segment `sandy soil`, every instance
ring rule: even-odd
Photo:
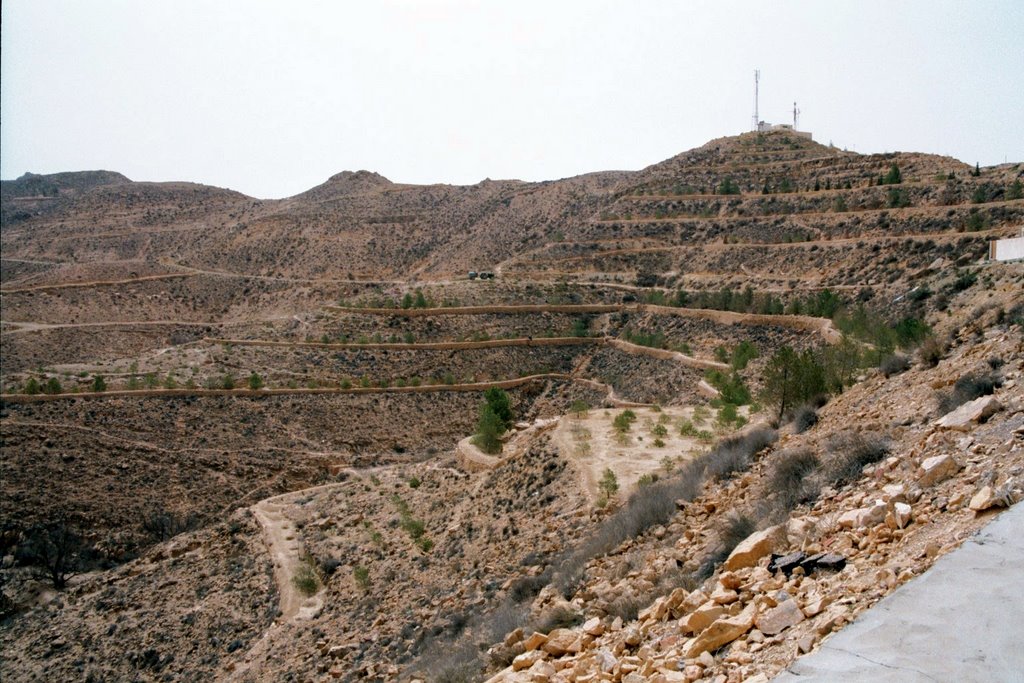
[[[625,409],[590,409],[583,418],[572,414],[563,417],[553,432],[553,440],[565,457],[577,465],[582,477],[584,488],[593,502],[598,496],[598,483],[606,467],[615,473],[619,486],[619,499],[625,499],[636,488],[638,480],[645,474],[665,474],[665,458],[670,458],[677,464],[701,450],[704,446],[697,438],[680,436],[679,425],[685,420],[693,421],[697,429],[712,429],[710,416],[704,424],[693,420],[694,407],[669,407],[661,409],[633,407],[637,418],[625,438],[621,438],[613,426],[613,420]],[[661,438],[665,446],[654,446],[656,435],[651,432],[658,423],[665,425],[667,434]]]

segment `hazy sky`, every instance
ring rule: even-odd
[[[749,130],[753,104],[753,69],[761,69],[761,115],[770,122],[790,122],[794,99],[803,111],[800,124],[822,142],[862,152],[905,150],[949,154],[969,163],[1024,161],[1024,0],[818,1],[558,1],[377,0],[320,2],[236,0],[3,0],[2,13],[2,97],[0,101],[0,176],[89,169],[118,170],[134,180],[191,180],[271,199],[296,194],[343,170],[371,169],[399,182],[472,184],[486,178],[554,179],[597,170],[638,169],[718,137]]]

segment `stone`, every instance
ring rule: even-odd
[[[807,558],[800,566],[809,574],[816,569],[820,569],[832,571],[841,571],[846,565],[846,558],[838,553],[818,553]]]
[[[911,506],[903,502],[897,502],[893,504],[893,510],[892,512],[897,529],[904,529],[910,522],[912,518],[912,510]]]
[[[808,635],[801,638],[797,641],[798,648],[801,654],[805,654],[809,653],[813,648],[815,640],[812,635]]]
[[[755,607],[751,604],[737,616],[720,618],[705,629],[698,636],[688,643],[683,654],[685,658],[691,658],[699,656],[702,652],[715,650],[735,640],[747,632],[753,625]]]
[[[957,473],[961,466],[951,454],[944,454],[925,459],[918,470],[917,475],[917,482],[920,486],[925,488],[933,486],[947,479]]]
[[[832,602],[832,598],[828,596],[815,595],[808,600],[802,609],[806,617],[813,617],[820,613]]]
[[[688,665],[682,670],[683,678],[681,679],[689,683],[699,680],[703,675],[703,668],[696,665]]]
[[[759,560],[773,551],[785,541],[785,529],[783,525],[776,525],[750,535],[739,544],[731,553],[725,563],[725,568],[731,571],[756,565]]]
[[[958,407],[938,420],[935,425],[942,428],[963,431],[968,431],[973,428],[974,424],[982,422],[995,413],[1002,410],[1002,404],[993,396],[989,395],[972,400]]]
[[[742,584],[741,578],[733,572],[725,572],[720,577],[718,581],[725,589],[732,590],[738,589]]]
[[[869,527],[874,526],[883,522],[888,508],[887,504],[882,500],[876,500],[873,505],[869,506],[860,521],[860,526]]]
[[[786,538],[790,547],[801,547],[811,535],[820,521],[818,517],[810,516],[791,518],[786,524]]]
[[[583,625],[583,631],[588,635],[596,637],[602,635],[605,629],[603,622],[599,617],[593,617],[585,622]]]
[[[709,668],[715,665],[715,659],[713,655],[709,652],[705,651],[699,655],[698,660],[699,664],[705,668]]]
[[[997,489],[989,485],[984,486],[977,491],[971,499],[969,503],[969,508],[977,513],[995,507],[1008,507],[1014,503],[1016,498],[1013,491],[1012,480],[1005,483]]]
[[[697,589],[688,594],[687,596],[680,605],[680,609],[687,613],[691,612],[707,602],[709,598],[703,591]]]
[[[575,631],[568,629],[554,629],[548,635],[547,641],[541,646],[541,650],[555,656],[559,656],[569,653],[574,653],[579,652],[582,648],[579,635]]]
[[[758,629],[764,634],[769,636],[777,634],[803,621],[805,616],[794,599],[781,601],[777,606],[757,615],[754,622]]]
[[[863,508],[859,508],[842,513],[837,520],[837,524],[840,528],[847,529],[857,528],[861,526],[860,521],[865,511]]]
[[[639,629],[634,626],[630,626],[624,633],[624,642],[628,645],[635,646],[642,642],[642,635]]]
[[[725,608],[711,601],[709,601],[679,621],[679,626],[683,633],[687,633],[698,634],[725,613]]]
[[[779,555],[773,554],[770,562],[768,566],[768,572],[782,571],[788,578],[792,573],[792,571],[802,563],[807,558],[807,554],[802,551],[796,551],[785,555]]]
[[[537,632],[535,632],[523,642],[524,651],[530,651],[535,650],[542,646],[547,640],[547,635]]]
[[[510,647],[515,644],[523,640],[524,634],[523,628],[519,627],[514,630],[507,635],[503,642],[506,647]]]
[[[711,600],[717,604],[726,605],[733,603],[738,599],[738,594],[735,590],[727,589],[720,586],[711,594]]]
[[[546,661],[538,661],[527,671],[530,683],[548,683],[556,673],[556,668]]]
[[[513,671],[520,671],[531,668],[536,662],[541,661],[544,657],[544,653],[538,650],[531,650],[533,651],[525,652],[515,657],[512,662],[512,667]]]
[[[603,673],[611,673],[619,664],[618,659],[607,650],[602,649],[597,652],[597,663]]]

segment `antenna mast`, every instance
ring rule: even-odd
[[[759,70],[755,70],[755,92],[754,109],[752,125],[752,130],[757,131],[759,127],[759,114],[758,110],[759,88]]]
[[[800,111],[797,107],[797,103],[795,101],[793,104],[793,126],[794,130],[798,130],[798,123]]]

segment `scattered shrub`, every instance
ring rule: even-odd
[[[888,378],[906,371],[910,368],[910,359],[905,355],[897,353],[884,358],[880,364],[879,367],[884,376]]]
[[[341,565],[341,561],[338,559],[331,556],[320,561],[319,565],[322,576],[329,577],[333,575]]]
[[[362,590],[367,590],[370,584],[370,573],[368,568],[359,564],[353,571],[353,575],[357,585]]]
[[[618,492],[619,488],[616,475],[614,473],[610,468],[606,468],[602,474],[602,477],[598,484],[598,487],[600,491],[605,497],[610,499],[612,497]]]
[[[794,431],[799,434],[805,432],[817,424],[819,420],[818,414],[813,406],[805,404],[796,409],[793,420]]]
[[[945,345],[934,336],[929,336],[922,344],[919,349],[919,356],[923,365],[930,368],[935,367],[942,359],[945,355],[946,351]]]
[[[633,410],[626,409],[615,417],[613,421],[613,426],[616,431],[620,433],[624,433],[629,431],[633,422],[637,419],[637,417]]]
[[[829,440],[827,447],[830,457],[827,463],[827,480],[839,487],[859,479],[865,466],[882,460],[890,451],[890,445],[887,439],[876,433],[848,431],[837,434]]]
[[[1001,378],[994,372],[987,373],[970,373],[963,376],[956,381],[951,391],[939,393],[938,404],[940,412],[945,414],[970,401],[985,395],[992,394],[1002,383]]]
[[[319,587],[319,580],[311,564],[307,560],[300,563],[295,575],[292,578],[292,583],[303,595],[310,596],[316,593]]]
[[[756,531],[757,528],[755,520],[744,514],[733,513],[729,516],[724,526],[719,533],[719,538],[726,551],[726,556],[730,553],[744,540]]]
[[[102,392],[106,391],[107,387],[105,380],[102,375],[95,375],[93,381],[91,385],[91,390],[94,392]]]
[[[539,633],[547,634],[556,629],[561,628],[571,628],[584,622],[581,614],[573,610],[563,606],[559,606],[543,614],[540,620],[534,625],[534,629]]]
[[[729,478],[739,472],[745,471],[749,468],[753,455],[775,441],[778,435],[774,430],[762,427],[753,430],[743,435],[723,440],[709,453],[700,460],[709,478],[717,480]]]
[[[807,449],[794,449],[780,452],[775,458],[775,464],[767,484],[769,492],[774,494],[781,508],[788,511],[800,504],[814,500],[817,496],[817,487],[806,478],[819,467],[820,461],[814,453]]]

